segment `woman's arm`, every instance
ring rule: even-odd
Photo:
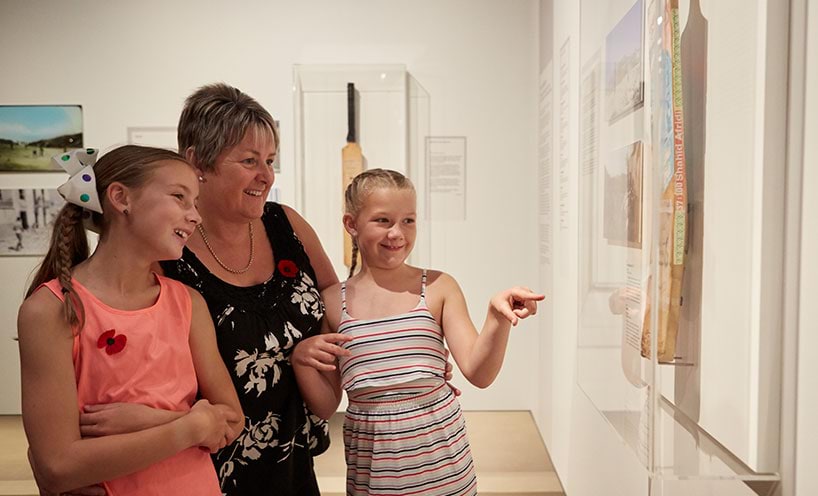
[[[337,275],[328,256],[324,250],[318,237],[312,227],[295,210],[283,204],[282,206],[293,229],[304,247],[317,278],[316,284],[319,292],[339,282]]]
[[[193,288],[188,288],[192,301],[192,315],[189,342],[199,387],[199,395],[208,400],[214,405],[226,408],[233,414],[230,422],[231,432],[227,440],[227,444],[231,443],[243,431],[245,420],[237,394],[225,365],[218,350],[214,325],[205,301],[201,294]]]
[[[515,287],[498,293],[491,299],[484,324],[479,335],[469,316],[468,309],[462,291],[456,281],[449,275],[442,273],[430,290],[442,295],[443,301],[441,316],[441,324],[446,340],[454,358],[462,372],[469,382],[480,388],[488,387],[494,380],[502,367],[507,345],[511,325],[516,325],[519,319],[525,318],[536,313],[536,301],[542,300],[545,296],[536,294],[524,288]]]
[[[58,493],[112,479],[143,469],[188,447],[203,445],[212,450],[217,449],[229,427],[223,414],[205,401],[198,402],[190,413],[167,424],[138,432],[95,438],[83,439],[80,435],[76,385],[72,357],[73,336],[63,317],[61,301],[46,289],[40,289],[24,302],[18,314],[18,330],[21,366],[23,423],[31,450],[31,454],[44,490]]]

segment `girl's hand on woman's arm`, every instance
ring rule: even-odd
[[[341,347],[340,344],[351,341],[352,337],[343,334],[335,333],[322,333],[305,339],[297,344],[291,356],[291,361],[294,366],[311,367],[319,371],[334,371],[336,368],[336,358],[343,356],[349,356],[352,352]]]
[[[312,413],[324,419],[329,419],[336,410],[342,397],[340,372],[336,364],[337,356],[348,356],[352,353],[335,343],[349,342],[352,338],[348,336],[331,332],[328,316],[326,314],[321,322],[321,334],[305,339],[296,346],[290,359],[294,370],[298,386],[305,403]]]

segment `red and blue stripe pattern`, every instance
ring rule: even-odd
[[[445,360],[442,329],[426,307],[424,270],[421,298],[417,307],[407,313],[381,319],[357,320],[346,314],[345,287],[342,285],[343,319],[338,332],[354,336],[354,340],[344,345],[353,354],[340,360],[343,387],[347,392],[349,400],[344,426],[345,455],[347,464],[347,494],[381,496],[455,496],[477,494],[475,473],[464,421],[458,400],[444,380]]]

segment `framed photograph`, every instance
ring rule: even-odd
[[[71,150],[83,147],[82,108],[78,105],[14,105],[0,107],[0,172],[40,172],[63,171],[58,167],[52,167],[51,156]]]
[[[7,256],[41,256],[47,253],[54,221],[65,202],[56,189],[30,188],[16,188],[14,189],[0,189],[0,255]]]
[[[606,160],[604,173],[603,236],[609,244],[624,246],[631,248],[641,248],[642,242],[642,209],[643,187],[643,148],[641,140],[613,151]]]
[[[605,58],[606,62],[605,77],[606,100],[608,121],[611,124],[642,106],[644,101],[643,56],[643,30],[642,13],[643,0],[638,0],[633,6],[609,33],[606,37],[605,48]]]
[[[176,127],[167,126],[165,127],[127,127],[127,140],[128,144],[142,145],[163,148],[177,151],[177,131]]]

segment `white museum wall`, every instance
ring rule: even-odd
[[[542,284],[553,283],[555,289],[554,314],[551,322],[541,321],[543,335],[540,352],[544,359],[540,369],[543,383],[541,406],[536,419],[567,493],[571,496],[606,494],[629,496],[648,493],[647,473],[636,460],[633,453],[605,421],[576,382],[577,366],[577,301],[576,218],[571,214],[568,230],[560,231],[558,227],[559,191],[559,104],[561,97],[559,90],[560,47],[571,37],[569,115],[569,146],[571,167],[568,177],[568,203],[573,211],[577,206],[576,170],[579,164],[575,131],[579,108],[576,94],[580,60],[576,41],[579,36],[579,3],[574,1],[544,0],[540,2],[540,48],[551,52],[539,56],[540,70],[551,60],[553,85],[552,160],[554,183],[551,193],[554,257],[552,274],[541,266]],[[747,42],[746,31],[735,20],[735,15],[746,3],[700,2],[711,9],[704,13],[711,19],[710,44],[717,52],[711,52],[708,65],[710,77],[722,78],[707,96],[712,115],[726,116],[724,108],[715,113],[713,105],[714,94],[721,99],[737,97],[735,91],[744,91],[746,95],[741,104],[759,109],[773,105],[784,109],[786,100],[781,98],[784,91],[785,78],[752,88],[757,78],[763,77],[763,64],[774,67],[783,61],[768,59],[781,51],[786,36],[774,39],[769,45],[753,43],[759,53],[744,61],[750,71],[741,78],[741,88],[732,88],[725,80],[740,62],[735,53],[724,51],[731,44],[730,35]],[[702,415],[708,429],[724,435],[733,448],[749,458],[768,462],[778,456],[776,442],[763,437],[769,434],[776,435],[777,428],[752,415],[764,414],[766,381],[775,382],[737,363],[737,367],[744,371],[743,382],[756,373],[756,391],[732,392],[734,404],[724,406],[720,401],[729,399],[714,384],[706,385]],[[806,466],[815,466],[808,453],[816,442],[816,432],[812,420],[818,408],[814,389],[815,361],[803,359],[817,347],[813,337],[805,339],[804,335],[818,327],[814,308],[805,308],[804,302],[813,301],[816,295],[814,262],[802,254],[801,281],[801,300],[798,385],[798,492],[786,492],[782,494],[814,494],[817,476]],[[743,163],[757,163],[763,157],[783,157],[783,138],[774,130],[765,131],[763,118],[755,122],[736,122],[737,127],[728,127],[731,121],[718,119],[708,122],[708,160],[721,155],[720,168],[728,161],[736,165],[735,156],[728,153],[742,142],[756,143]],[[816,15],[813,7],[810,22],[811,26],[808,71],[808,119],[805,136],[817,136],[816,81]],[[815,185],[816,144],[806,137],[803,213],[816,206],[809,184]],[[717,485],[706,482],[696,486],[687,486],[688,494],[755,494],[739,482],[724,482]],[[801,254],[815,253],[816,225],[807,214],[803,219]],[[708,241],[718,238],[721,247],[736,243],[725,238],[729,233],[714,222],[706,226]],[[744,305],[747,318],[760,311],[756,300],[764,293],[758,292],[751,299],[746,295],[730,304],[734,306]],[[758,21],[761,10],[743,13],[754,32],[764,33],[769,27]],[[710,286],[728,283],[717,273],[727,268],[722,266],[715,270],[716,259],[710,258]],[[770,16],[780,29],[787,8],[779,2],[769,1],[769,9],[781,9]],[[768,452],[760,454],[741,441],[743,437],[761,442]],[[758,257],[762,248],[753,232],[755,252],[746,255],[750,260]],[[756,280],[738,286],[761,291]],[[754,136],[770,137],[776,142],[761,144]],[[780,174],[771,181],[780,190],[784,181]],[[549,22],[543,12],[553,12],[553,27]],[[681,1],[683,26],[687,1]],[[766,350],[745,349],[742,353],[762,353]],[[779,403],[773,394],[771,406],[774,411]],[[760,183],[756,182],[754,196],[761,193]],[[770,316],[755,314],[752,318],[757,321]],[[739,29],[729,35],[725,26]],[[717,301],[725,302],[722,289]],[[778,122],[782,116],[773,114],[772,120]],[[721,33],[716,34],[714,23],[718,23]],[[764,191],[765,195],[776,195],[777,191]],[[715,346],[719,343],[703,344],[702,348]],[[710,364],[717,364],[716,357],[710,357]],[[730,229],[741,227],[730,221]],[[705,296],[705,302],[713,299],[713,294]],[[751,231],[744,228],[743,239]],[[734,423],[737,413],[743,419]]]
[[[804,144],[802,190],[800,264],[800,297],[798,323],[800,331],[798,338],[797,407],[796,419],[795,494],[799,496],[818,494],[818,473],[815,469],[815,448],[818,444],[818,424],[815,420],[818,409],[818,362],[813,358],[818,345],[818,307],[815,303],[818,299],[818,260],[815,256],[818,251],[818,224],[812,214],[818,211],[818,197],[815,193],[818,189],[818,142],[815,138],[818,134],[818,4],[807,1],[807,43],[806,56]]]
[[[128,127],[175,127],[184,97],[202,84],[224,80],[258,99],[282,124],[282,172],[277,179],[284,203],[293,203],[293,64],[402,64],[430,95],[432,136],[467,136],[467,220],[439,222],[432,226],[431,266],[449,272],[460,282],[478,327],[482,321],[490,295],[512,284],[537,286],[536,245],[536,214],[536,110],[529,103],[536,100],[537,8],[536,1],[500,2],[489,0],[423,0],[412,2],[253,1],[235,5],[218,1],[121,3],[86,0],[67,3],[6,0],[0,6],[0,46],[19,48],[0,52],[0,104],[79,104],[83,105],[85,145],[106,148],[126,142]],[[463,388],[462,403],[465,409],[537,409],[538,374],[531,372],[538,356],[540,324],[532,318],[514,329],[503,371],[491,388],[481,391],[467,386],[459,375],[454,382]],[[35,262],[31,259],[3,257],[0,264],[6,288],[0,300],[0,413],[19,412],[19,377],[16,345],[11,339],[23,285]],[[0,174],[0,187],[7,187],[12,176]]]

